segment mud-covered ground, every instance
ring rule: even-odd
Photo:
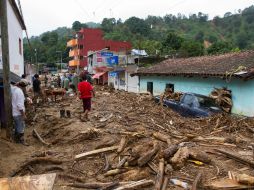
[[[2,137],[0,141],[0,177],[31,175],[50,173],[58,173],[53,189],[76,189],[67,185],[73,183],[94,183],[134,181],[145,179],[152,179],[156,184],[159,160],[164,158],[166,167],[165,175],[170,179],[178,179],[191,185],[199,172],[203,173],[199,189],[206,189],[211,182],[220,179],[228,178],[228,171],[254,175],[254,171],[251,167],[221,155],[214,149],[221,149],[251,161],[253,160],[253,153],[251,144],[253,141],[254,119],[225,115],[218,115],[213,117],[197,119],[180,117],[177,113],[155,104],[148,95],[141,95],[117,91],[110,91],[101,87],[97,87],[96,97],[93,101],[92,110],[89,116],[89,121],[85,121],[82,117],[82,104],[74,98],[70,98],[61,101],[45,103],[31,112],[27,122],[26,135],[26,141],[31,146],[25,146],[9,142]],[[193,149],[206,153],[212,161],[200,164],[191,162],[190,157],[179,164],[171,163],[173,155],[169,158],[164,157],[164,151],[172,144],[187,148],[191,153]],[[75,155],[100,148],[120,145],[121,140],[126,139],[126,144],[121,152],[114,151],[101,153],[87,157],[81,160],[75,160]],[[139,166],[138,159],[153,149],[154,145],[160,148],[154,155],[151,160],[143,166]],[[120,167],[120,174],[105,176],[106,172],[116,168],[119,163],[126,156],[127,163]],[[71,110],[71,118],[60,118],[59,109]],[[37,139],[33,133],[33,128],[37,131],[45,142],[44,144]],[[167,189],[182,189],[169,182]],[[157,133],[167,138],[167,142],[155,137]],[[142,189],[154,189],[154,185],[151,185]],[[27,165],[22,165],[36,159],[38,160]],[[44,157],[49,162],[39,160]]]

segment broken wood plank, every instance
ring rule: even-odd
[[[153,137],[163,142],[166,142],[167,144],[171,144],[171,141],[169,137],[168,136],[158,132],[154,132],[156,133],[153,133]]]
[[[160,189],[163,190],[167,190],[167,187],[169,182],[169,178],[167,177],[165,177],[162,188]]]
[[[161,190],[162,184],[163,186],[164,175],[165,167],[165,163],[164,159],[160,159],[158,173],[157,172],[157,177],[155,186],[155,190]]]
[[[34,136],[43,144],[47,146],[51,145],[50,144],[44,141],[35,128],[34,130],[33,128],[33,136]]]
[[[160,149],[160,147],[158,143],[155,143],[154,146],[154,148],[150,151],[146,153],[138,159],[138,164],[141,168],[143,166],[151,160],[157,153]]]
[[[150,186],[154,184],[153,180],[141,180],[139,181],[138,181],[128,184],[122,186],[115,189],[113,190],[127,190],[142,189],[140,188],[145,187]]]
[[[249,166],[253,168],[254,168],[254,162],[252,162],[248,160],[242,158],[231,153],[218,149],[213,149],[216,151],[226,156],[227,157],[232,159],[241,163]]]
[[[56,177],[56,173],[52,173],[50,174],[46,174],[30,176],[26,176],[10,178],[4,178],[0,179],[0,189],[3,190],[11,190],[15,189],[22,190],[52,190],[53,188],[54,182]]]
[[[127,137],[126,136],[121,138],[119,146],[117,150],[117,153],[121,153],[124,149],[128,141]]]
[[[43,157],[41,158],[34,158],[28,161],[20,166],[19,167],[19,168],[12,172],[10,175],[12,177],[16,175],[22,171],[22,170],[28,166],[39,163],[47,163],[59,165],[63,163],[63,161],[61,161],[61,160],[48,157]]]
[[[129,157],[130,156],[124,156],[122,160],[121,159],[116,168],[118,168],[118,169],[122,167],[123,167],[123,166],[127,161]]]
[[[103,175],[106,176],[113,176],[118,174],[123,173],[127,171],[127,169],[113,169],[115,170],[110,170]]]
[[[192,186],[191,190],[198,190],[198,186],[200,181],[201,181],[202,175],[202,174],[203,173],[199,172],[194,181],[192,185]]]
[[[84,157],[95,155],[103,152],[107,152],[117,150],[119,146],[110,146],[112,147],[101,148],[103,149],[98,149],[91,151],[90,151],[76,155],[75,158],[75,160],[80,160],[86,158]]]
[[[68,174],[63,173],[59,173],[58,175],[58,179],[59,178],[66,180],[69,180],[77,182],[83,183],[87,180],[84,178]]]

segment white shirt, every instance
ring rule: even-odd
[[[18,116],[22,115],[21,111],[19,110],[23,110],[25,113],[25,104],[24,106],[25,97],[22,90],[19,87],[15,86],[11,86],[12,100],[12,112],[13,116]]]

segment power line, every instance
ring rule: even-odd
[[[27,29],[25,29],[25,32],[29,47],[31,54],[35,53],[34,52],[29,39]],[[24,22],[25,23],[23,14],[21,5],[20,0],[18,0],[18,4],[20,13],[22,18]]]
[[[77,0],[75,0],[75,1],[81,10],[91,19],[91,17],[87,11],[85,9],[81,3]]]

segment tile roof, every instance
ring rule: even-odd
[[[205,76],[219,76],[217,77],[225,76],[229,74],[235,77],[246,78],[254,75],[254,50],[250,50],[252,51],[247,51],[235,53],[230,53],[221,55],[211,56],[194,57],[190,58],[184,58],[168,59],[148,68],[140,68],[137,72],[132,74],[133,75],[177,75],[192,76],[196,75]]]

